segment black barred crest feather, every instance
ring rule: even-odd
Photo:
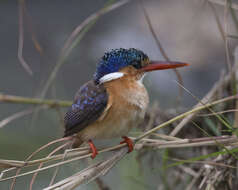
[[[94,75],[94,81],[97,83],[99,83],[100,78],[107,74],[115,72],[117,72],[124,67],[128,66],[132,66],[136,68],[137,69],[139,69],[144,66],[143,65],[144,62],[148,62],[149,59],[148,56],[141,51],[133,48],[127,49],[119,48],[121,49],[116,49],[109,51],[111,52],[106,52],[97,65],[96,71]]]

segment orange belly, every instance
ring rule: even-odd
[[[118,137],[127,135],[132,128],[137,126],[143,121],[144,117],[149,101],[148,95],[146,90],[142,83],[140,83],[137,81],[130,81],[132,82],[125,81],[126,79],[118,80],[113,82],[105,84],[105,86],[109,95],[108,105],[101,117],[95,122],[84,129],[78,133],[78,137],[83,141],[86,141],[90,139],[102,139]]]

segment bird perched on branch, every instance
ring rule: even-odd
[[[83,85],[76,94],[72,105],[66,114],[64,119],[65,125],[65,132],[64,136],[74,136],[75,138],[74,147],[78,147],[84,142],[88,142],[92,152],[92,159],[97,155],[97,149],[91,140],[98,139],[105,139],[121,136],[125,139],[120,143],[127,143],[129,151],[130,153],[133,149],[133,141],[126,136],[132,127],[135,127],[143,121],[149,101],[147,92],[142,82],[143,78],[147,72],[158,70],[169,69],[186,66],[188,64],[176,62],[154,61],[150,61],[147,55],[141,51],[133,48],[129,49],[113,49],[109,52],[105,53],[97,65],[96,71],[93,77],[93,79]]]

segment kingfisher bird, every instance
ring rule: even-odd
[[[95,158],[98,153],[95,145],[92,140],[97,139],[107,139],[121,136],[125,139],[120,143],[127,143],[129,152],[133,151],[133,143],[131,139],[126,136],[133,127],[138,126],[143,121],[147,107],[149,103],[149,99],[147,91],[142,82],[146,73],[151,71],[158,70],[169,69],[186,66],[186,63],[161,61],[150,61],[148,56],[140,50],[132,48],[128,49],[119,48],[121,49],[114,49],[105,53],[98,63],[93,78],[82,86],[80,88],[76,94],[72,105],[66,113],[64,118],[65,128],[64,137],[70,136],[74,136],[75,141],[73,147],[79,147],[83,142],[88,142],[92,152],[91,158]]]

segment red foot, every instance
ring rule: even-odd
[[[89,140],[88,143],[92,152],[91,158],[94,159],[98,153],[98,152],[93,142],[91,141],[93,140]]]
[[[133,152],[134,144],[133,146],[133,141],[129,138],[125,136],[121,137],[125,139],[121,142],[119,143],[121,144],[126,143],[128,147],[128,152],[129,154],[132,150]]]

